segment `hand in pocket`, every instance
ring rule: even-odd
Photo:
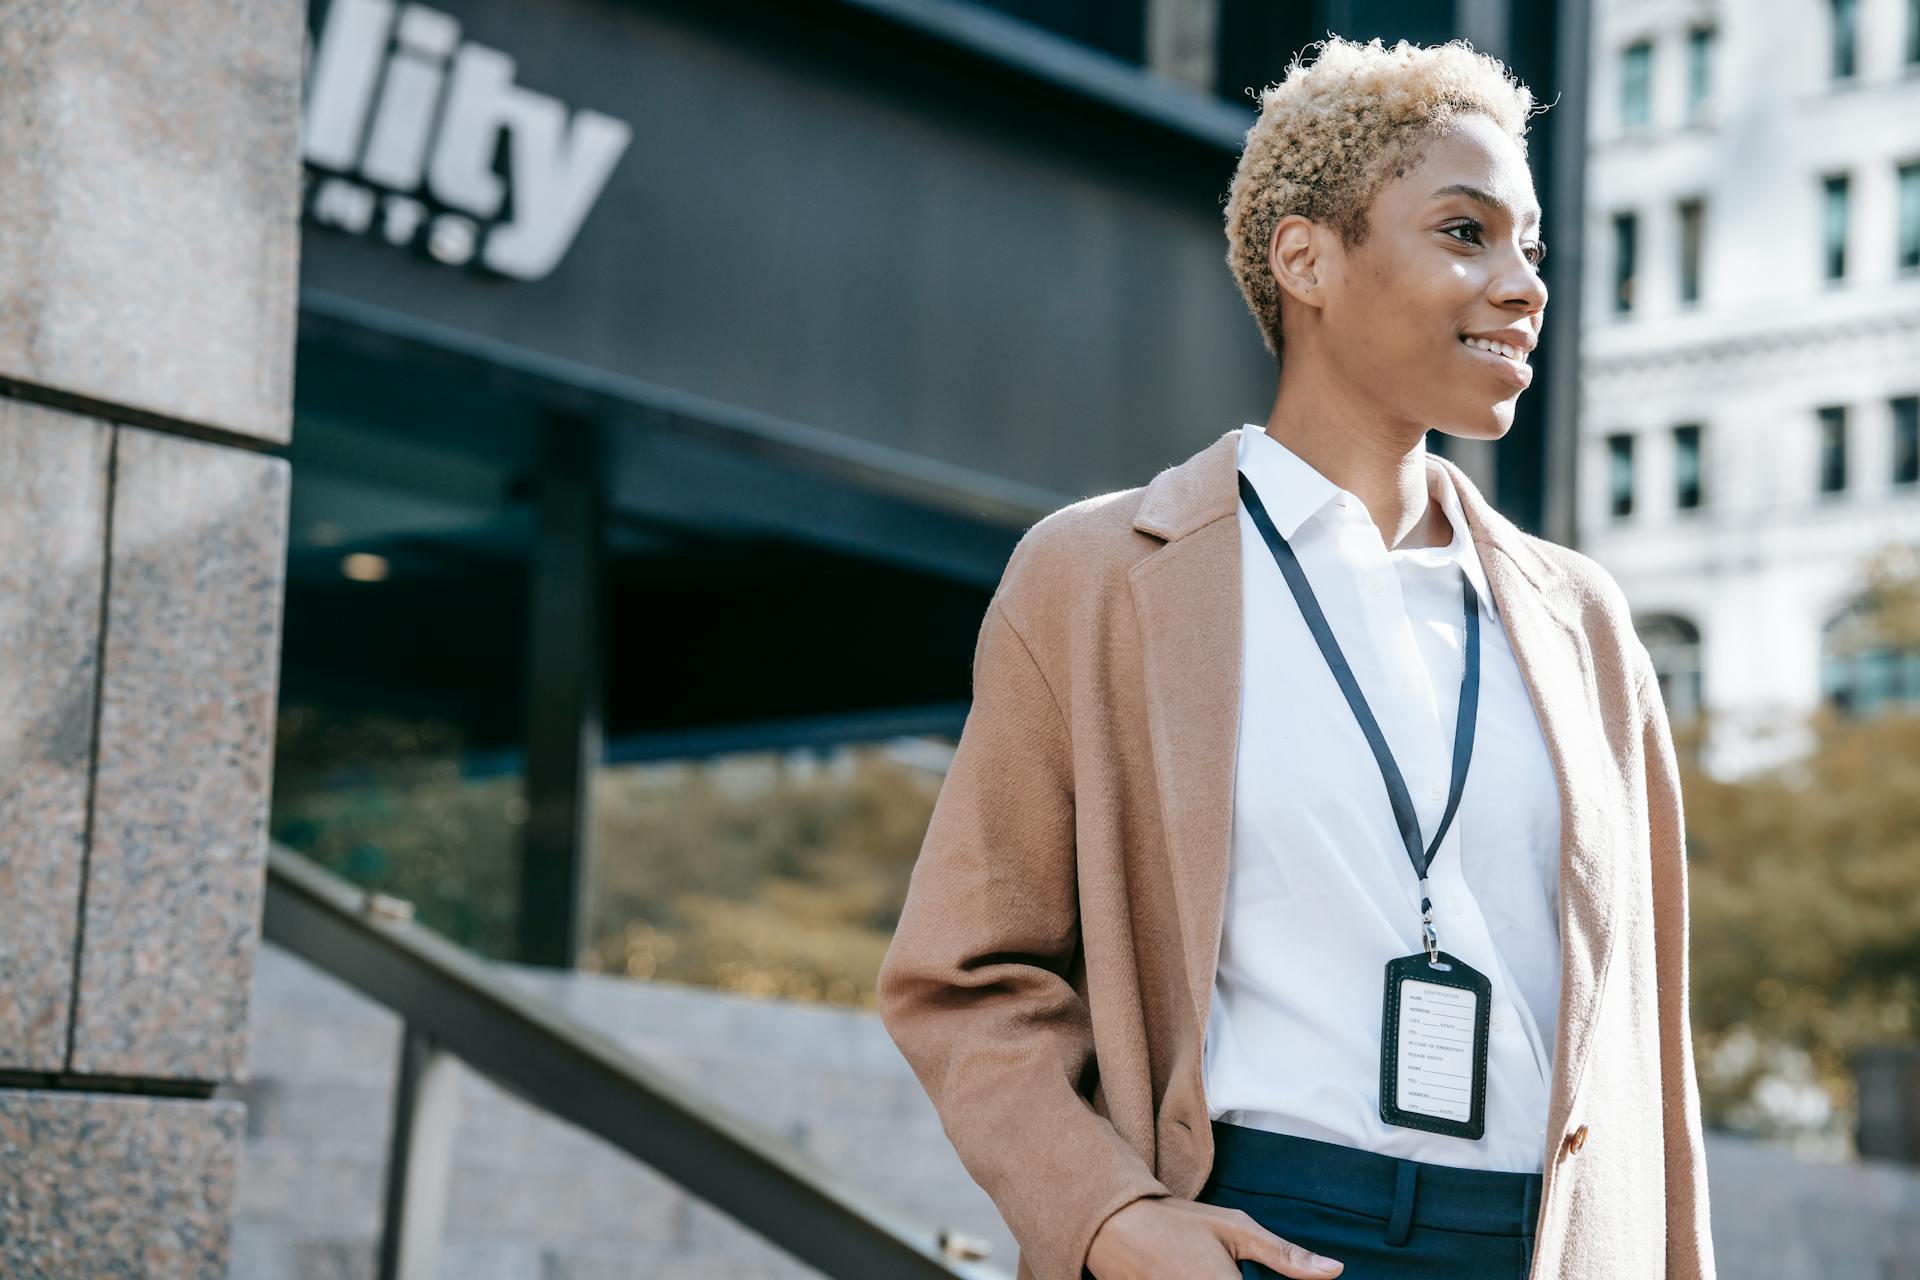
[[[1161,1280],[1172,1275],[1188,1280],[1234,1280],[1229,1267],[1237,1262],[1241,1280],[1331,1280],[1342,1273],[1343,1264],[1290,1242],[1265,1229],[1245,1211],[1166,1196],[1137,1199],[1110,1216],[1094,1236],[1086,1267],[1099,1280]]]

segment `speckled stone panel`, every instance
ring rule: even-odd
[[[237,1079],[244,1065],[252,967],[260,930],[284,577],[289,468],[285,460],[124,426],[119,429],[115,461],[92,840],[88,863],[71,1070],[82,1073],[210,1081]]]
[[[14,400],[0,399],[0,548],[0,565],[0,913],[0,1068],[56,1072],[65,1065],[86,823],[100,622],[109,428],[97,421]]]
[[[300,189],[299,120],[304,5],[301,0],[7,0],[0,7],[0,329],[0,376],[278,441],[289,438]]]
[[[17,1280],[227,1280],[235,1177],[245,1126],[245,1105],[225,1100],[199,1101],[81,1093],[0,1090],[0,1275]]]

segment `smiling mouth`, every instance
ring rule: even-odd
[[[1526,366],[1528,354],[1524,349],[1507,344],[1461,335],[1458,341],[1474,350],[1499,357],[1517,365]]]

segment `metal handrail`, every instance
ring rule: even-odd
[[[999,1269],[948,1255],[964,1237],[916,1225],[870,1198],[797,1148],[666,1075],[601,1032],[515,986],[486,962],[411,920],[409,912],[381,913],[382,896],[362,890],[277,844],[269,847],[263,935],[396,1013],[407,1023],[402,1087],[424,1044],[450,1055],[527,1103],[610,1143],[828,1277],[1007,1280]],[[390,1182],[388,1252],[396,1211],[404,1217],[407,1179]],[[413,1100],[402,1098],[396,1109],[396,1140],[405,1150],[404,1120]]]

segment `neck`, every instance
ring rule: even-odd
[[[1429,491],[1424,427],[1414,424],[1385,421],[1373,415],[1343,412],[1326,397],[1315,395],[1297,380],[1283,382],[1264,429],[1337,485],[1361,500],[1389,550],[1447,545],[1454,533],[1438,500]]]

